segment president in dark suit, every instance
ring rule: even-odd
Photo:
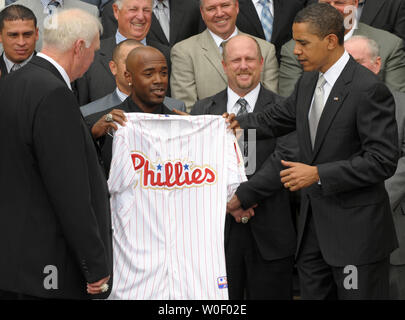
[[[299,80],[292,95],[283,103],[274,106],[262,113],[239,117],[237,121],[232,120],[233,116],[229,117],[233,128],[238,127],[238,120],[241,128],[259,128],[262,135],[279,136],[297,129],[300,162],[282,162],[286,169],[280,173],[282,183],[292,191],[301,190],[301,208],[298,225],[297,265],[301,283],[301,295],[303,299],[387,299],[389,295],[389,255],[398,246],[387,192],[383,182],[395,172],[398,156],[398,141],[394,99],[387,87],[371,72],[353,60],[343,48],[344,31],[342,15],[329,4],[319,3],[308,6],[298,13],[293,24],[293,37],[296,43],[295,51],[305,71]]]
[[[238,187],[236,194],[228,205],[228,213],[226,221],[225,245],[229,298],[234,299],[266,299],[292,299],[292,283],[296,237],[289,199],[289,195],[280,181],[281,159],[294,159],[296,143],[295,136],[276,139],[272,138],[259,140],[254,144],[250,141],[240,149],[245,153],[246,172],[249,180]],[[224,47],[223,60],[224,69],[228,80],[228,88],[215,95],[196,102],[190,114],[214,114],[221,115],[226,112],[249,112],[258,113],[267,109],[276,102],[280,103],[283,98],[264,88],[260,83],[260,74],[264,60],[260,52],[260,47],[255,39],[246,35],[238,35],[228,41]],[[258,203],[253,217],[241,224],[231,216],[233,211],[241,209],[245,210]],[[239,61],[238,65],[232,61]]]
[[[0,171],[2,176],[0,210],[0,224],[2,228],[0,235],[0,250],[2,257],[0,261],[0,295],[6,298],[45,298],[86,299],[91,298],[90,294],[109,293],[107,282],[112,275],[111,218],[107,185],[92,138],[81,115],[74,95],[70,89],[70,82],[84,73],[91,63],[99,43],[101,25],[95,17],[78,9],[71,9],[57,14],[58,28],[45,29],[43,51],[33,58],[27,66],[9,75],[0,88],[0,97],[2,104],[0,111],[0,128],[3,133],[0,139],[4,156],[0,158]],[[71,32],[71,23],[76,26]]]
[[[118,29],[114,36],[101,41],[100,48],[96,55],[93,63],[84,76],[76,81],[75,86],[80,106],[86,104],[105,96],[113,91],[115,87],[115,79],[109,68],[109,63],[112,59],[113,51],[117,44],[127,39],[134,39],[141,42],[142,44],[154,47],[161,51],[164,55],[167,61],[170,75],[170,48],[154,40],[148,40],[146,37],[150,29],[152,16],[152,0],[145,1],[137,0],[122,0],[122,5],[120,9],[117,5],[115,10],[115,14],[118,21]],[[133,27],[138,24],[141,27]],[[134,6],[136,10],[132,9]]]
[[[287,1],[281,0],[265,0],[265,7],[272,8],[272,19],[270,39],[266,37],[263,25],[267,21],[261,18],[262,14],[259,17],[259,12],[263,13],[263,0],[238,0],[240,11],[236,23],[237,27],[243,32],[271,42],[275,45],[277,59],[279,60],[280,56],[280,52],[282,45],[291,39],[291,28],[293,20],[297,12],[303,8],[305,4],[305,0],[291,0]]]

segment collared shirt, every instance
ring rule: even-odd
[[[50,13],[48,6],[51,1],[52,3],[52,0],[41,0],[42,5],[43,3],[44,9],[45,11],[46,9],[47,14],[51,14]],[[63,8],[64,2],[63,0],[56,0],[53,2],[57,2],[59,3],[61,8]]]
[[[240,108],[240,105],[236,102],[241,98],[242,98],[246,100],[248,104],[247,103],[246,108],[249,113],[254,111],[254,108],[256,104],[260,90],[260,82],[256,87],[243,97],[241,97],[237,94],[228,86],[227,91],[228,100],[227,103],[227,111],[229,114],[234,113],[236,116]]]
[[[339,77],[346,65],[350,58],[350,57],[346,50],[345,50],[343,54],[335,64],[330,67],[323,75],[326,81],[323,87],[324,94],[323,97],[323,104],[324,106],[334,85],[336,81]],[[313,96],[311,104],[311,108],[312,108],[314,99],[314,97]],[[308,116],[311,112],[311,109],[308,114]]]
[[[116,43],[117,45],[123,41],[127,40],[127,38],[120,33],[118,29],[117,30],[115,38],[116,38]],[[145,45],[147,45],[146,40],[146,38],[145,38],[140,41],[143,45],[147,46]]]
[[[8,59],[5,52],[4,51],[3,57],[7,70],[7,71],[9,74],[12,68],[16,63],[15,63]],[[29,57],[24,61],[21,63],[17,63],[22,66],[21,67],[25,65],[30,61],[34,54],[33,52],[30,57]]]
[[[122,103],[128,96],[128,95],[119,90],[117,86],[116,91],[116,92],[118,96]]]
[[[253,3],[257,12],[259,19],[261,18],[262,11],[263,7],[261,3],[259,2],[262,0],[252,0]],[[274,17],[274,4],[272,0],[269,0],[270,11],[273,17]]]
[[[208,29],[209,32],[213,38],[216,44],[219,49],[221,54],[222,54],[222,45],[221,47],[222,42],[227,41],[238,34],[238,30],[236,26],[235,29],[233,33],[226,39],[223,39],[214,33],[210,30]]]
[[[170,8],[169,1],[167,0],[162,0],[164,1],[160,1],[164,4],[164,8],[163,10],[168,19],[169,22],[170,20]],[[158,7],[159,0],[154,0],[153,7],[153,11],[156,17],[160,16],[158,14],[158,12],[159,8]]]
[[[37,56],[42,58],[46,60],[52,64],[59,72],[63,78],[69,89],[72,90],[70,82],[71,82],[69,77],[68,75],[62,66],[53,59],[50,57],[40,52],[40,53],[37,54]]]

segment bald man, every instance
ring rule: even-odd
[[[126,118],[123,112],[140,112],[160,114],[173,114],[173,112],[163,103],[168,86],[168,68],[166,60],[163,54],[158,50],[152,47],[146,46],[133,49],[129,54],[126,63],[125,78],[131,90],[130,95],[122,104],[91,115],[85,118],[87,123],[91,129],[93,137],[100,143],[104,168],[107,176],[109,175],[110,166],[112,154],[112,137],[107,133],[118,128],[115,122],[117,122],[121,125],[125,125]]]

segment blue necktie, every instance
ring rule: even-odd
[[[262,5],[261,22],[262,26],[265,36],[266,40],[270,42],[273,29],[273,21],[274,19],[270,9],[270,5],[269,0],[261,0],[258,2]]]

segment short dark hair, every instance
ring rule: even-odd
[[[132,46],[130,45],[137,46],[144,46],[141,42],[134,39],[126,39],[118,44],[114,49],[113,51],[112,60],[117,63],[118,62],[118,58],[122,47],[125,46]]]
[[[28,20],[33,20],[34,22],[34,26],[37,27],[37,20],[35,14],[28,8],[24,6],[20,5],[12,5],[5,7],[0,13],[0,32],[3,30],[4,26],[4,21]]]
[[[344,24],[344,19],[342,15],[339,11],[329,4],[325,3],[315,3],[306,7],[298,12],[294,19],[293,23],[309,23],[311,27],[311,31],[320,38],[324,38],[326,36],[330,34],[335,34],[338,39],[339,45],[344,45],[344,35],[345,31]]]

